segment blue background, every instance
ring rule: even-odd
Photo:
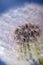
[[[24,3],[28,2],[29,3],[35,3],[43,5],[41,4],[43,4],[43,0],[0,0],[0,14],[8,10],[13,7],[17,8],[18,7],[24,5]]]
[[[1,60],[0,61],[0,65],[6,65],[6,63]]]
[[[24,5],[24,3],[29,2],[27,3],[32,3],[39,4],[43,6],[43,0],[0,0],[0,14],[1,14],[13,7],[17,8],[18,7]],[[1,60],[0,61],[0,65],[6,65],[6,63]]]

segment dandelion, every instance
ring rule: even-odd
[[[20,26],[20,28],[18,28],[15,30],[15,39],[16,39],[18,45],[19,44],[20,46],[21,53],[24,53],[26,57],[26,54],[27,54],[27,49],[28,49],[28,52],[30,50],[31,52],[30,45],[31,43],[34,43],[38,41],[38,38],[40,37],[41,31],[40,28],[36,25],[30,23],[26,24],[23,26],[24,25]],[[37,44],[35,44],[37,46]],[[31,53],[30,53],[31,54]],[[30,56],[31,56],[31,55]]]

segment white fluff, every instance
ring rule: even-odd
[[[18,7],[19,8],[15,9],[14,8],[9,10],[8,12],[4,13],[0,16],[0,59],[4,60],[7,64],[14,65],[30,65],[30,62],[28,62],[24,61],[26,62],[22,61],[22,59],[18,61],[17,59],[19,46],[15,44],[14,38],[14,34],[13,33],[16,28],[21,25],[25,25],[24,24],[29,22],[30,24],[30,22],[36,24],[40,24],[38,25],[43,27],[42,25],[43,23],[43,7],[40,5],[30,4],[26,4],[20,8]]]

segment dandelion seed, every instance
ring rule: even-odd
[[[29,43],[30,44],[29,42],[33,43],[31,42],[36,42],[37,41],[37,37],[41,36],[40,35],[40,31],[41,31],[39,27],[36,25],[29,23],[27,24],[23,25],[25,26],[20,26],[20,29],[16,29],[15,31],[15,35],[17,35],[16,38],[17,40],[15,41],[19,40],[19,43],[20,47],[22,48],[22,44],[24,49],[24,52],[25,56],[27,52],[26,51],[26,47],[29,51],[29,45],[30,47]],[[23,50],[21,48],[21,51]]]

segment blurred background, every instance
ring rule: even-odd
[[[6,11],[7,10],[8,10],[13,7],[15,7],[16,8],[24,5],[24,3],[33,3],[43,5],[43,0],[0,0],[0,14]]]
[[[1,15],[2,14],[7,11],[14,7],[15,8],[17,8],[24,5],[25,3],[32,4],[30,3],[38,4],[42,6],[43,6],[43,0],[0,0],[0,17]],[[6,65],[6,63],[1,60],[0,61],[0,65]]]

